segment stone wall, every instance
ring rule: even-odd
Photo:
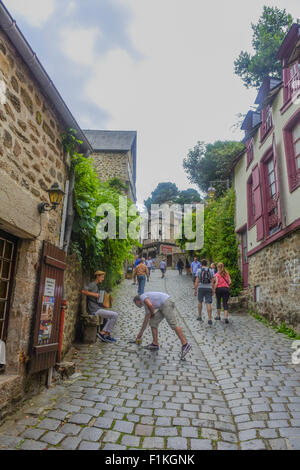
[[[129,188],[127,195],[133,200],[133,195],[129,183],[130,178],[128,172],[128,163],[132,160],[130,152],[98,152],[91,155],[95,163],[95,167],[99,177],[100,181],[107,181],[113,178],[117,178],[125,184],[128,184]]]
[[[5,103],[0,109],[0,169],[5,173],[27,192],[31,194],[38,201],[48,201],[47,189],[56,181],[64,185],[66,173],[66,164],[61,141],[61,135],[63,127],[51,104],[45,97],[24,63],[18,56],[13,47],[0,31],[0,79],[5,87]],[[51,216],[48,221],[50,238],[55,239],[56,224],[59,219],[59,212]]]
[[[65,314],[62,356],[66,354],[70,348],[76,337],[76,332],[81,313],[81,290],[84,286],[83,274],[82,271],[81,266],[77,260],[74,254],[67,257],[67,268],[64,275],[64,295],[67,300],[67,309]]]
[[[46,98],[27,67],[4,34],[0,31],[0,79],[5,88],[5,101],[0,109],[0,175],[4,178],[5,186],[1,188],[0,223],[3,230],[21,237],[19,241],[11,308],[10,311],[7,344],[7,369],[19,372],[19,353],[27,355],[31,324],[31,319],[35,309],[36,287],[43,239],[58,246],[61,228],[62,206],[56,211],[39,215],[37,208],[38,204],[49,200],[47,190],[56,180],[64,187],[69,166],[63,151],[61,136],[63,125],[51,104]],[[22,203],[22,213],[17,209]]]
[[[250,307],[261,315],[278,324],[285,322],[288,326],[293,328],[300,334],[300,229],[249,257],[249,281],[248,290]],[[255,286],[260,286],[260,300],[254,303],[254,294]]]
[[[19,399],[21,394],[38,389],[34,384],[45,384],[45,371],[35,377],[26,377],[27,364],[33,321],[36,310],[37,288],[39,284],[39,273],[43,240],[59,247],[62,215],[62,204],[57,210],[40,215],[37,208],[39,203],[49,201],[47,190],[56,180],[64,188],[70,166],[69,158],[64,154],[61,139],[64,126],[51,103],[46,97],[29,70],[3,32],[0,30],[0,83],[6,93],[1,97],[0,114],[0,230],[18,236],[17,256],[13,282],[6,348],[7,363],[5,375],[0,376],[0,410],[8,407],[7,402]],[[63,352],[67,351],[74,337],[81,287],[80,272],[76,270],[73,260],[69,258],[66,273],[66,295],[69,307],[66,317]]]

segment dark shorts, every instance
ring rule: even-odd
[[[205,299],[205,303],[208,304],[212,304],[212,289],[202,288],[198,288],[198,299],[199,303],[203,303],[204,298]]]

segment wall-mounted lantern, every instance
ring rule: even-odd
[[[40,203],[38,206],[38,212],[43,213],[47,211],[56,210],[56,209],[59,205],[60,204],[65,193],[64,192],[61,188],[57,182],[55,182],[47,192],[48,192],[50,201],[50,205],[49,203]]]

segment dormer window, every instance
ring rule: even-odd
[[[273,125],[272,113],[272,109],[271,105],[267,105],[262,111],[262,116],[261,135],[261,140],[263,140],[270,131],[272,129]]]

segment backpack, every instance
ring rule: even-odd
[[[210,284],[211,282],[212,276],[209,268],[202,268],[199,274],[199,279],[202,284]]]

